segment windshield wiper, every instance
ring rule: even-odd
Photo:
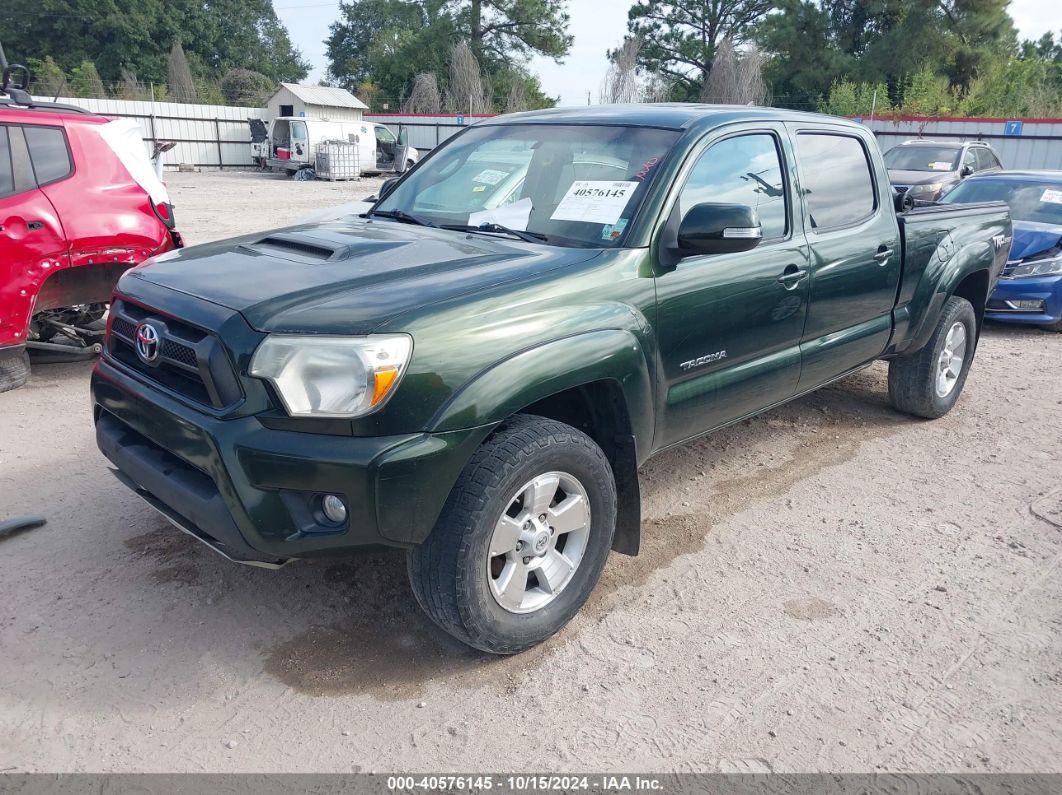
[[[371,211],[366,215],[388,218],[401,222],[430,227],[436,227],[436,224],[428,220],[415,215],[410,214],[398,209],[393,210],[377,211]]]
[[[511,235],[526,242],[548,242],[548,236],[540,233],[517,230],[495,223],[484,223],[477,226],[473,225],[442,225],[440,228],[449,230],[471,232],[502,233]]]

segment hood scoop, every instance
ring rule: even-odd
[[[306,264],[333,262],[350,259],[357,256],[376,254],[403,244],[385,241],[359,240],[356,244],[344,243],[298,232],[275,232],[254,242],[241,244],[240,249],[260,255],[268,255]]]

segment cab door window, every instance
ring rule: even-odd
[[[714,144],[700,156],[679,196],[679,210],[683,217],[694,205],[707,202],[743,204],[756,210],[759,216],[764,240],[784,238],[788,232],[788,207],[781,158],[776,138],[768,133],[753,133],[725,139]]]
[[[963,160],[963,167],[976,172],[979,168],[976,149],[968,149],[965,154]]]

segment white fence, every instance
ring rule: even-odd
[[[177,145],[164,156],[165,165],[175,167],[180,164],[190,164],[202,167],[252,167],[248,118],[265,118],[264,108],[78,98],[60,98],[56,101],[77,106],[98,114],[115,118],[132,118],[138,121],[145,141],[174,141]]]
[[[873,130],[883,152],[903,141],[919,137],[941,141],[964,140],[983,140],[993,147],[1006,169],[1062,169],[1062,119],[1031,119],[1027,120],[985,119],[962,119],[958,118],[934,119],[911,117],[900,117],[896,119],[861,120]]]

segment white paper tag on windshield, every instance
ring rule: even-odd
[[[551,216],[551,220],[572,221],[600,224],[614,224],[618,221],[636,189],[640,183],[633,181],[576,181],[571,186]]]
[[[507,176],[507,172],[491,169],[485,169],[473,178],[473,182],[492,185],[496,185]]]
[[[528,196],[512,204],[492,209],[470,213],[468,220],[469,226],[479,226],[483,224],[498,224],[519,231],[526,231],[532,207],[532,201]]]
[[[1062,190],[1052,189],[1045,189],[1041,196],[1040,201],[1045,203],[1062,204]]]
[[[945,171],[950,171],[952,166],[950,161],[935,161],[929,163],[930,170]]]

